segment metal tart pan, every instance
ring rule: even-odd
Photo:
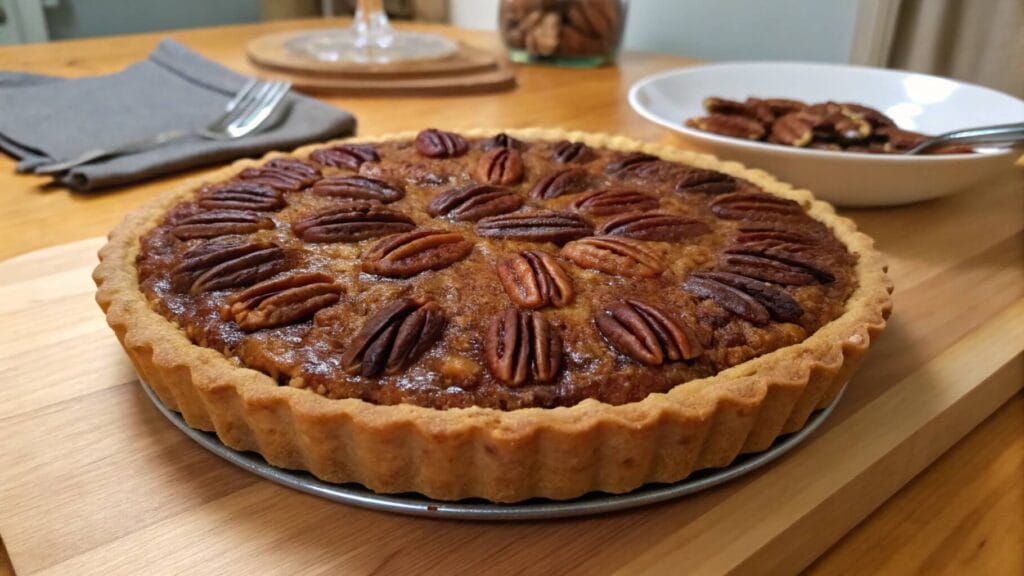
[[[591,515],[631,509],[686,496],[725,483],[763,467],[784,455],[809,437],[830,415],[843,396],[845,385],[830,405],[812,414],[803,428],[795,433],[780,436],[767,451],[739,456],[728,467],[697,471],[679,482],[670,484],[648,484],[626,494],[591,493],[575,499],[563,501],[536,499],[510,504],[499,504],[476,498],[452,502],[433,500],[419,494],[378,494],[357,484],[335,484],[322,481],[305,472],[278,468],[268,464],[258,453],[237,451],[224,445],[215,434],[190,428],[180,414],[165,407],[148,385],[140,380],[143,390],[159,411],[173,424],[201,446],[232,464],[273,482],[305,493],[345,504],[379,511],[424,517],[484,521],[503,521],[553,519]]]

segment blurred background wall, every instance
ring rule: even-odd
[[[1024,98],[1024,0],[772,0],[630,0],[624,49],[670,52],[707,60],[805,60],[887,66],[949,76],[986,85]],[[0,44],[51,40],[259,21],[270,19],[319,16],[325,12],[350,13],[355,0],[0,0]],[[461,27],[496,30],[498,0],[384,0],[392,17],[450,23]]]
[[[630,0],[624,46],[629,49],[677,53],[708,60],[745,59],[783,59],[846,62],[849,58],[858,0],[717,0]],[[451,20],[455,25],[480,29],[496,29],[498,0],[450,0]]]
[[[53,8],[45,10],[50,39],[58,39],[119,34],[167,29],[262,21],[261,2],[257,0],[174,0],[160,1],[138,0],[59,0]]]
[[[632,0],[625,39],[626,48],[685,54],[704,59],[790,59],[846,62],[849,58],[858,0],[730,0],[722,1],[692,0]],[[0,4],[30,5],[33,1],[41,5],[49,40],[257,21],[292,16],[319,14],[324,3],[318,0],[32,0],[0,0]],[[451,23],[461,27],[496,30],[498,0],[442,0],[434,4],[444,4]],[[415,14],[415,1],[391,1],[388,7],[390,13]],[[348,0],[331,1],[338,13],[350,12],[352,3]]]

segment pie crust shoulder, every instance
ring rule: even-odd
[[[812,412],[829,405],[860,364],[872,340],[883,330],[891,308],[891,284],[883,261],[870,239],[807,191],[794,189],[763,172],[710,157],[617,136],[546,129],[507,130],[509,136],[529,143],[569,141],[604,150],[652,155],[666,161],[722,172],[775,196],[795,201],[815,220],[825,225],[850,254],[855,285],[840,313],[805,338],[704,377],[695,378],[631,401],[542,397],[515,409],[475,406],[438,408],[427,401],[373,402],[357,398],[339,398],[282,383],[264,371],[245,367],[236,356],[194,343],[184,328],[157,311],[141,284],[138,262],[143,237],[160,226],[174,207],[191,198],[204,183],[222,181],[273,158],[307,158],[312,151],[339,144],[412,141],[416,133],[361,138],[303,147],[289,155],[272,154],[260,161],[240,161],[202,179],[184,183],[129,215],[112,233],[94,273],[98,301],[138,373],[166,406],[181,413],[190,427],[213,432],[230,448],[259,452],[275,467],[308,471],[327,482],[355,482],[381,493],[417,492],[442,501],[478,497],[497,502],[513,502],[535,497],[568,499],[593,491],[624,493],[650,482],[677,482],[699,469],[727,466],[739,454],[766,450],[779,435],[800,430]],[[465,138],[488,138],[497,130],[463,131]]]

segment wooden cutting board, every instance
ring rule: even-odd
[[[207,453],[161,417],[142,392],[132,370],[94,302],[90,273],[103,239],[86,240],[28,254],[0,263],[0,363],[6,378],[0,390],[0,529],[17,574],[207,574],[418,573],[523,574],[582,573],[785,573],[802,568],[1023,386],[1024,378],[1024,285],[1020,265],[1024,258],[1020,214],[1008,209],[1020,191],[998,186],[969,199],[954,199],[904,213],[904,219],[928,218],[929,226],[916,226],[914,236],[885,220],[900,212],[862,212],[855,215],[888,246],[897,291],[894,316],[832,417],[802,446],[764,470],[699,495],[638,510],[574,520],[491,524],[434,520],[390,515],[328,502],[259,479]],[[984,234],[962,234],[963,227],[985,230]]]

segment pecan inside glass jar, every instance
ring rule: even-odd
[[[623,0],[502,0],[499,11],[499,23],[501,34],[513,60],[519,62],[539,62],[577,66],[597,66],[614,61],[621,40],[624,27],[625,9]]]

